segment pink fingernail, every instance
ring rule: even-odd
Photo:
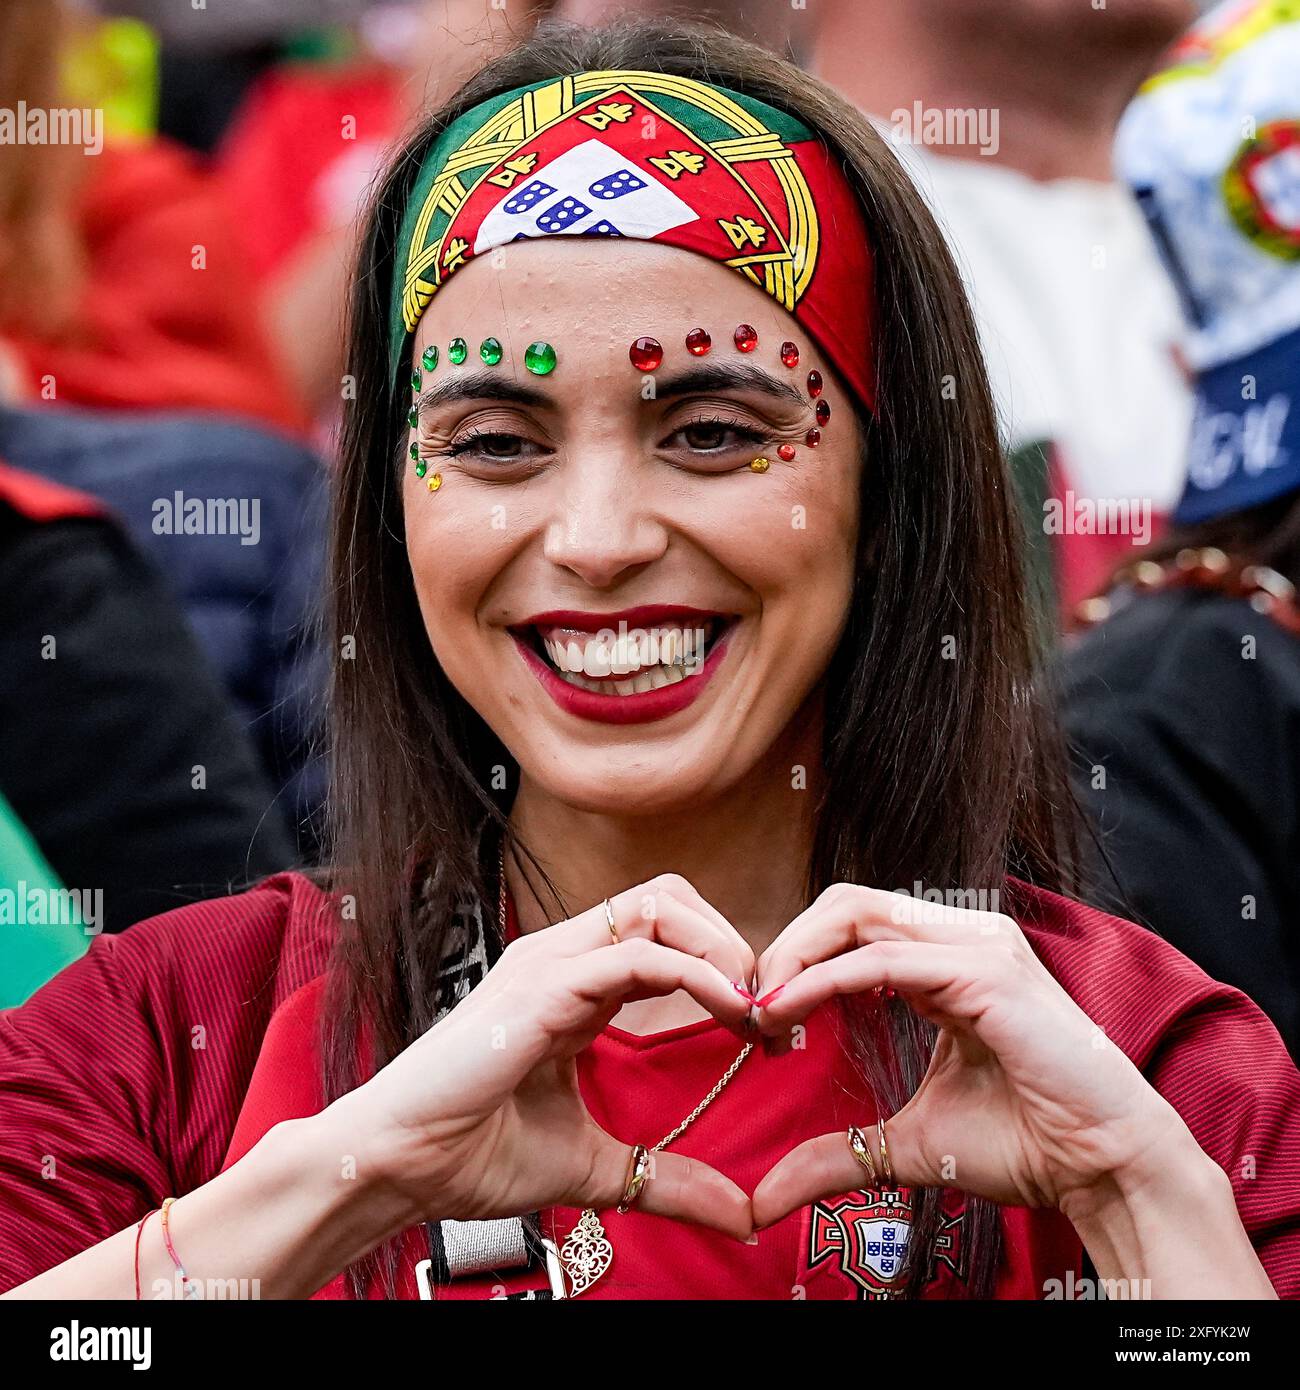
[[[744,999],[750,1004],[753,1005],[757,1002],[751,992],[740,983],[736,981],[731,981],[732,988]]]
[[[786,985],[782,985],[773,990],[766,995],[756,1001],[759,1008],[764,1008],[768,1006],[781,994]]]

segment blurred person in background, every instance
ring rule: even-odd
[[[807,12],[818,26],[811,69],[894,134],[952,244],[973,299],[1014,471],[1025,500],[1039,586],[1067,614],[1131,548],[1133,534],[1098,534],[1076,499],[1147,498],[1153,527],[1177,499],[1190,406],[1187,389],[1171,353],[1181,328],[1177,304],[1131,197],[1113,176],[1112,148],[1117,122],[1140,82],[1196,12],[1192,0],[1129,0],[1099,8],[1083,0],[823,0]],[[1045,535],[1045,503],[1062,504],[1065,533]]]
[[[279,827],[292,826],[302,860],[314,863],[325,774],[317,743],[325,674],[324,653],[313,621],[319,598],[325,534],[324,470],[318,457],[293,439],[225,417],[195,413],[0,406],[0,456],[19,469],[98,497],[158,574],[187,621],[208,670],[219,680],[239,728],[252,740],[276,804],[265,813]]]
[[[34,856],[67,888],[99,895],[102,910],[89,925],[95,932],[116,932],[170,907],[242,886],[295,859],[295,849],[256,756],[159,576],[130,543],[119,524],[96,498],[0,464],[0,796],[25,835],[9,834],[5,844],[27,867],[5,876],[35,886],[52,880],[31,877]],[[0,913],[5,975],[0,984],[0,1007],[18,1002],[67,956],[50,953],[43,924]]]
[[[158,128],[161,133],[205,155],[212,153],[251,86],[268,69],[284,59],[286,49],[302,52],[328,51],[374,0],[213,0],[211,4],[185,0],[100,0],[99,7],[108,14],[130,16],[146,23],[158,39]]]
[[[492,52],[525,39],[550,0],[512,0],[498,8],[481,0],[411,0],[405,4],[371,4],[358,22],[354,52],[341,62],[280,64],[252,87],[219,149],[217,166],[227,203],[262,296],[266,321],[284,367],[314,411],[333,416],[340,404],[345,366],[341,350],[344,301],[365,196],[390,144],[422,110],[435,106]]]
[[[255,305],[253,288],[214,183],[183,151],[158,138],[118,138],[103,129],[102,108],[82,107],[65,87],[63,67],[69,44],[97,21],[79,9],[46,0],[7,0],[0,8],[0,108],[28,133],[39,120],[55,129],[50,113],[71,112],[81,120],[80,141],[9,138],[0,142],[0,372],[10,400],[137,409],[191,408],[228,413],[296,434],[306,428],[306,417],[289,383],[279,372]]]
[[[1146,559],[1123,570],[1110,594],[1082,606],[1080,617],[1095,625],[1063,661],[1065,726],[1078,750],[1076,782],[1101,831],[1100,899],[1148,923],[1210,973],[1243,989],[1269,1013],[1293,1051],[1300,1056],[1300,607],[1300,229],[1300,12],[1294,4],[1232,3],[1196,27],[1134,104],[1121,129],[1120,161],[1149,214],[1192,326],[1184,351],[1194,370],[1196,404],[1183,493],[1170,533]]]
[[[197,646],[231,702],[227,715],[257,747],[262,785],[275,789],[261,804],[280,846],[292,824],[303,859],[316,857],[314,815],[323,794],[323,769],[311,761],[312,724],[323,677],[309,620],[318,585],[323,529],[319,460],[301,444],[308,421],[273,358],[216,183],[189,154],[151,135],[153,90],[132,90],[129,79],[153,84],[156,41],[136,24],[103,25],[81,9],[17,0],[0,8],[0,111],[80,111],[87,66],[104,66],[94,109],[109,119],[80,127],[103,137],[102,148],[70,143],[0,142],[0,455],[17,468],[99,497],[156,568],[193,629],[182,660]],[[259,514],[255,539],[179,521],[184,505],[202,510],[240,500]],[[148,60],[122,78],[124,30]],[[175,525],[160,525],[159,506],[178,513]]]

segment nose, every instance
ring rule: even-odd
[[[545,529],[544,552],[550,562],[566,569],[594,589],[608,589],[663,555],[668,543],[667,528],[645,503],[633,472],[606,456],[569,460],[555,515]]]

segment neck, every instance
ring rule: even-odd
[[[872,5],[834,0],[819,33],[813,70],[861,109],[888,123],[899,110],[914,124],[915,102],[926,112],[972,110],[985,112],[984,155],[977,143],[947,143],[932,129],[924,142],[935,153],[1013,168],[1036,180],[1076,178],[1108,182],[1113,179],[1112,150],[1117,122],[1136,88],[1177,33],[1177,17],[1117,28],[1112,13],[1085,6],[1059,22],[1035,21],[1032,7],[1026,7],[1023,19],[980,5],[937,7],[928,0],[877,0]],[[996,117],[996,140],[989,143],[986,132]]]
[[[587,811],[558,800],[532,779],[524,777],[509,819],[516,835],[536,856],[560,894],[566,919],[601,902],[604,898],[668,872],[680,874],[738,930],[758,956],[806,904],[805,888],[815,829],[814,809],[821,789],[821,719],[800,717],[743,779],[713,797],[659,814],[619,816]],[[554,919],[529,891],[518,863],[507,867],[507,878],[523,932],[538,930]]]

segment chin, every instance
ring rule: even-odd
[[[547,797],[583,813],[618,819],[665,816],[697,806],[720,793],[730,780],[727,761],[712,750],[707,754],[660,744],[651,759],[644,748],[622,747],[595,752],[558,748],[550,753],[525,751],[520,763],[521,775],[543,791]],[[556,775],[556,767],[564,767],[563,775]]]

